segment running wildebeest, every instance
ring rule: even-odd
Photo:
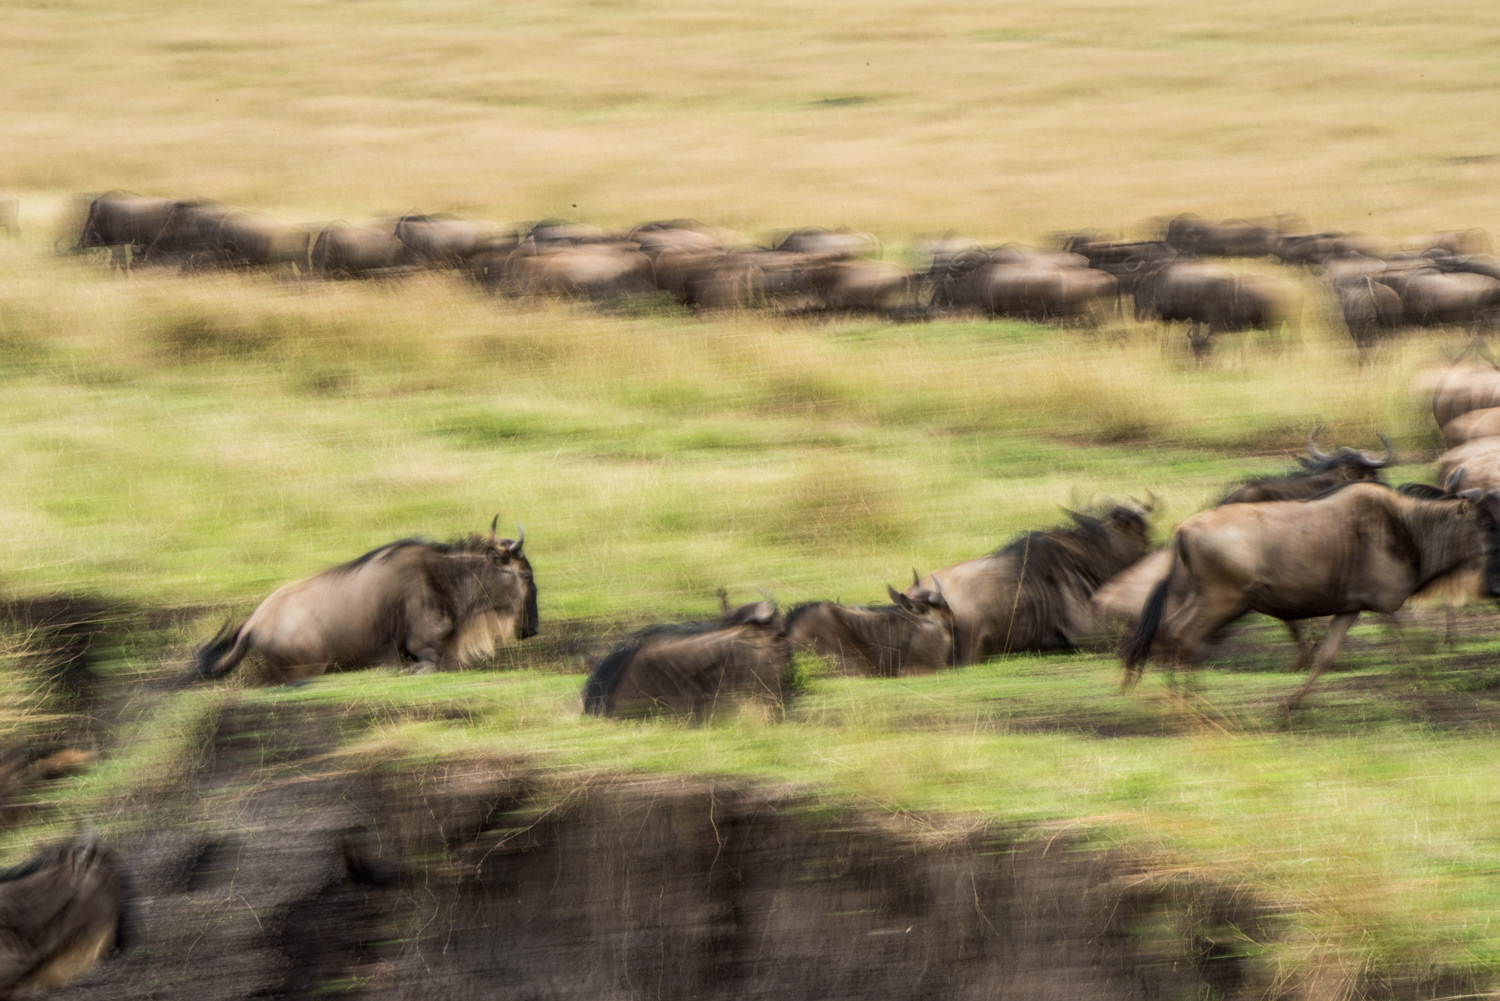
[[[1184,214],[1169,221],[1163,240],[1175,248],[1204,256],[1263,256],[1272,252],[1277,238],[1277,232],[1268,226],[1243,220],[1229,220],[1222,222],[1212,222],[1190,214]]]
[[[642,630],[598,661],[583,687],[583,712],[603,716],[642,716],[661,710],[705,720],[718,706],[744,696],[780,704],[784,680],[790,664],[790,651],[775,604],[763,601],[726,612],[716,621],[656,625]]]
[[[1163,322],[1185,321],[1190,324],[1188,339],[1196,358],[1201,361],[1211,352],[1216,334],[1257,329],[1269,332],[1284,332],[1300,312],[1300,303],[1292,287],[1232,273],[1204,262],[1176,260],[1153,266],[1144,266],[1132,280],[1138,321],[1154,315]]]
[[[1400,328],[1404,319],[1404,309],[1399,295],[1391,287],[1368,276],[1361,278],[1331,283],[1352,340],[1359,352],[1361,362],[1365,361],[1368,352],[1387,332]]]
[[[1454,419],[1471,411],[1500,407],[1500,369],[1493,365],[1480,366],[1456,363],[1437,374],[1432,391],[1432,407],[1435,420],[1440,429],[1446,428]]]
[[[794,607],[786,616],[785,633],[794,650],[803,650],[828,658],[845,674],[890,677],[930,673],[952,665],[955,649],[953,615],[941,591],[921,588],[914,570],[914,593],[910,596],[886,587],[893,604],[854,608],[831,602],[813,602]]]
[[[1315,658],[1309,678],[1286,705],[1292,709],[1337,655],[1346,633],[1363,610],[1394,614],[1413,594],[1452,574],[1470,571],[1476,559],[1484,560],[1486,594],[1500,597],[1500,493],[1464,490],[1454,499],[1422,500],[1372,484],[1355,484],[1320,500],[1221,506],[1187,519],[1174,533],[1168,574],[1151,593],[1124,654],[1127,685],[1135,683],[1155,643],[1162,642],[1173,661],[1195,668],[1202,649],[1223,627],[1251,610],[1287,621],[1330,615],[1334,618]]]
[[[1028,532],[992,554],[926,575],[905,592],[913,598],[923,591],[941,592],[952,612],[957,648],[955,664],[975,664],[993,655],[1021,651],[1072,650],[1092,624],[1091,599],[1097,587],[1147,554],[1149,531],[1145,516],[1151,509],[1117,504],[1097,516],[1070,512],[1073,527]]]
[[[414,660],[425,670],[465,669],[492,655],[497,644],[533,637],[538,632],[537,591],[529,561],[523,553],[524,531],[514,540],[495,538],[496,518],[487,537],[475,535],[446,545],[403,539],[380,547],[352,561],[277,590],[237,629],[226,628],[196,654],[195,677],[221,678],[249,654],[259,655],[276,681],[293,682],[334,668],[352,668]]]
[[[478,253],[490,247],[497,235],[487,226],[447,214],[429,215],[409,214],[401,217],[396,223],[394,235],[405,248],[409,263],[438,268],[460,268]],[[517,239],[512,231],[508,240],[502,237],[498,242],[513,250]]]
[[[934,309],[973,310],[993,316],[1004,315],[1034,320],[1100,320],[1118,299],[1119,283],[1112,275],[1089,267],[1087,258],[1077,254],[1020,247],[1004,247],[993,250],[971,251],[941,263],[936,260],[926,279],[933,289],[931,303]]]
[[[337,221],[325,227],[315,239],[310,255],[310,267],[312,272],[328,278],[352,278],[390,275],[401,269],[406,250],[404,246],[393,234],[371,228],[356,228]]]
[[[1387,439],[1379,434],[1386,451],[1383,457],[1344,446],[1329,454],[1322,453],[1315,444],[1321,426],[1310,435],[1307,444],[1311,458],[1296,457],[1301,469],[1286,474],[1249,480],[1229,492],[1216,506],[1283,501],[1304,501],[1322,497],[1357,482],[1382,483],[1379,471],[1395,463],[1395,454]],[[1152,553],[1104,583],[1094,595],[1094,610],[1100,621],[1134,626],[1149,595],[1170,570],[1170,546]],[[1300,652],[1294,670],[1301,670],[1313,654],[1313,649],[1306,641],[1300,621],[1290,620],[1285,624]]]
[[[129,945],[130,894],[117,856],[88,837],[67,845],[50,847],[22,864],[0,871],[0,997],[9,998],[16,991],[59,986],[79,977],[101,960]]]
[[[173,202],[168,199],[139,197],[125,192],[110,192],[91,201],[75,250],[103,248],[111,250],[111,266],[123,268],[129,263],[130,255],[140,257],[161,232],[173,208]]]

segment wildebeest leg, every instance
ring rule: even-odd
[[[1190,328],[1188,336],[1194,354],[1195,360],[1199,365],[1203,364],[1211,350],[1213,329],[1211,324],[1207,337],[1201,333],[1202,325],[1200,320],[1194,319]]]
[[[1298,649],[1298,654],[1290,669],[1291,672],[1299,673],[1305,670],[1314,651],[1315,646],[1305,634],[1303,623],[1299,620],[1285,620],[1286,627]]]
[[[1358,612],[1338,614],[1331,621],[1328,632],[1319,648],[1308,679],[1286,703],[1287,711],[1295,709],[1307,692],[1337,656],[1348,631],[1358,617]]]

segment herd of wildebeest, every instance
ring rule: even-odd
[[[1153,502],[1101,503],[1060,527],[1026,532],[994,552],[887,587],[891,604],[856,607],[820,600],[782,610],[770,597],[734,608],[723,591],[717,619],[651,625],[595,660],[582,689],[582,711],[601,716],[676,714],[699,720],[747,698],[781,704],[801,654],[845,674],[888,678],[933,673],[1011,653],[1113,648],[1120,652],[1127,688],[1150,660],[1193,668],[1230,625],[1251,611],[1285,621],[1309,677],[1285,704],[1290,711],[1337,655],[1348,629],[1363,611],[1398,616],[1414,598],[1453,602],[1500,597],[1500,367],[1457,361],[1435,377],[1432,411],[1447,445],[1432,484],[1383,482],[1393,451],[1320,450],[1315,430],[1298,470],[1234,485],[1217,505],[1181,522],[1163,547],[1150,546]],[[552,221],[520,233],[452,217],[404,215],[390,232],[335,224],[313,232],[219,204],[111,194],[92,200],[75,249],[106,248],[122,267],[280,267],[327,278],[374,278],[422,268],[457,268],[495,290],[602,298],[650,290],[702,309],[767,305],[805,310],[869,310],[907,317],[963,309],[1041,319],[1077,319],[1116,309],[1123,294],[1134,296],[1137,314],[1190,323],[1194,351],[1206,353],[1216,333],[1276,326],[1298,310],[1294,288],[1204,262],[1207,257],[1264,256],[1323,269],[1361,348],[1401,324],[1490,325],[1500,307],[1500,266],[1478,232],[1442,234],[1405,253],[1373,238],[1286,232],[1285,226],[1172,219],[1161,240],[1128,242],[1074,234],[1057,250],[990,248],[951,238],[933,242],[923,274],[875,259],[876,242],[858,233],[799,229],[767,248],[745,248],[709,228],[685,222],[650,224],[621,234]],[[273,592],[240,624],[230,624],[198,650],[184,683],[217,679],[254,657],[272,683],[296,683],[328,670],[404,663],[419,672],[480,667],[503,645],[539,634],[537,588],[523,534],[498,537],[498,517],[487,532],[444,544],[406,538]],[[126,942],[128,893],[118,858],[86,835],[0,873],[0,925],[18,932],[0,940],[0,993],[68,980]],[[1304,636],[1305,621],[1333,617],[1316,649]]]
[[[212,201],[151,198],[115,191],[90,200],[74,250],[107,249],[115,266],[134,267],[273,269],[332,279],[389,277],[429,268],[463,272],[487,290],[515,296],[559,296],[614,302],[633,295],[665,295],[692,309],[769,308],[802,314],[868,313],[909,320],[975,313],[1051,321],[1096,323],[1121,311],[1124,296],[1132,297],[1136,318],[1187,324],[1189,344],[1199,359],[1211,352],[1216,334],[1263,329],[1278,337],[1301,320],[1304,299],[1296,283],[1233,270],[1208,258],[1262,257],[1322,270],[1360,353],[1404,326],[1456,325],[1485,330],[1500,320],[1500,260],[1491,255],[1489,235],[1479,230],[1445,232],[1399,241],[1343,233],[1311,232],[1297,220],[1212,222],[1185,215],[1166,222],[1159,239],[1126,241],[1090,232],[1062,235],[1053,250],[1016,245],[986,247],[971,239],[949,236],[923,243],[921,270],[878,258],[880,244],[869,234],[806,227],[783,235],[769,246],[753,246],[731,233],[688,220],[646,223],[624,232],[550,219],[521,229],[442,214],[407,214],[387,228],[336,223],[308,228]]]

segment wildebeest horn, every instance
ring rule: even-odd
[[[920,576],[916,568],[914,567],[912,568],[913,578],[913,586],[917,586],[920,582]]]
[[[525,539],[524,528],[519,524],[517,524],[518,534],[517,538],[511,545],[507,547],[510,553],[517,556],[521,555]]]
[[[1392,464],[1395,454],[1390,442],[1383,434],[1377,433],[1377,437],[1382,441],[1386,453],[1383,458],[1377,459],[1370,451],[1360,451],[1361,462],[1368,468],[1375,469],[1384,468]]]
[[[97,834],[91,823],[85,822],[80,833],[82,844],[82,851],[87,855],[93,854],[97,847]]]
[[[887,591],[890,598],[893,603],[904,607],[909,603],[910,599],[906,596],[896,590],[890,584],[886,584]]]
[[[721,586],[716,591],[721,603],[721,615],[727,616],[730,611],[727,589]]]
[[[494,542],[496,538],[496,532],[499,514],[497,513],[491,523],[489,538],[491,542]]]
[[[1309,452],[1314,459],[1321,461],[1327,461],[1333,458],[1333,457],[1323,453],[1316,447],[1315,440],[1317,436],[1323,429],[1325,425],[1319,424],[1308,438],[1307,444]]]
[[[1459,491],[1464,474],[1464,467],[1458,467],[1452,474],[1445,485],[1445,489],[1452,495],[1457,496]]]

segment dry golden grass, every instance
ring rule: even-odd
[[[561,215],[612,224],[688,214],[751,232],[810,223],[864,227],[891,239],[952,228],[989,238],[1025,239],[1072,226],[1134,231],[1149,217],[1191,209],[1207,215],[1302,214],[1314,225],[1399,234],[1462,226],[1495,227],[1500,148],[1491,134],[1500,97],[1500,12],[1484,0],[1458,0],[1438,8],[1396,0],[1276,0],[1189,6],[1175,0],[1122,4],[1092,0],[1056,3],[756,2],[719,9],[679,0],[424,4],[409,0],[300,4],[269,0],[226,6],[166,2],[141,8],[78,0],[65,4],[12,5],[6,12],[7,53],[0,70],[0,133],[9,138],[0,183],[24,195],[23,221],[38,221],[37,198],[116,187],[173,195],[203,194],[300,218],[379,215],[420,207],[510,220]]]

